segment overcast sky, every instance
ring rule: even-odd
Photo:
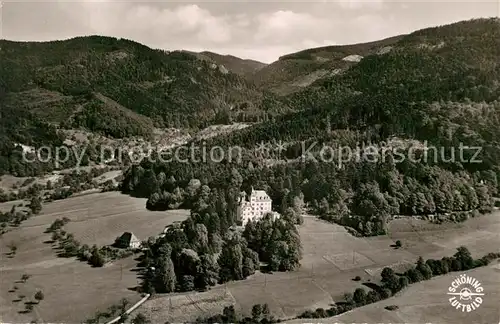
[[[424,0],[411,2],[399,0],[373,0],[357,1],[353,0],[293,1],[171,1],[99,1],[33,1],[29,2],[15,1],[3,1],[0,38],[12,40],[49,40],[70,38],[76,36],[97,34],[132,39],[152,47],[166,49],[208,50],[223,54],[230,54],[244,58],[250,58],[268,63],[277,60],[279,56],[307,48],[329,45],[355,43],[375,40],[424,28],[472,18],[499,16],[499,5],[497,0],[470,1]]]

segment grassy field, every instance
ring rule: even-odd
[[[418,220],[397,220],[390,224],[390,235],[367,238],[357,238],[352,236],[341,226],[324,222],[313,217],[305,217],[305,223],[299,228],[303,246],[303,255],[302,266],[298,271],[286,273],[263,274],[259,272],[243,281],[228,283],[227,286],[217,287],[206,293],[190,293],[160,296],[146,302],[140,309],[155,323],[167,321],[180,322],[192,320],[200,316],[207,316],[221,311],[225,305],[234,304],[236,309],[248,314],[254,304],[267,302],[275,316],[284,319],[293,317],[307,309],[326,308],[336,301],[341,301],[344,292],[352,292],[359,287],[364,287],[363,282],[369,281],[378,283],[382,269],[387,266],[402,268],[415,262],[419,256],[440,258],[446,255],[453,255],[457,246],[466,245],[474,256],[481,256],[499,249],[500,212],[473,219],[461,224],[430,225]],[[397,249],[391,247],[397,239],[402,240],[403,248]],[[372,320],[365,319],[356,321],[378,322],[375,316]],[[363,279],[358,282],[351,280],[358,275]],[[193,306],[193,300],[199,300],[198,304]],[[412,322],[426,322],[419,319]],[[214,299],[214,294],[220,298]],[[395,322],[405,322],[399,319]]]
[[[87,264],[70,258],[58,258],[51,245],[44,242],[50,239],[50,235],[43,232],[57,218],[68,217],[71,221],[65,226],[65,230],[74,234],[75,238],[83,243],[102,245],[111,244],[117,236],[126,231],[131,231],[141,240],[159,233],[167,224],[184,219],[188,216],[188,211],[149,212],[145,208],[145,199],[137,199],[114,192],[88,195],[58,201],[44,205],[42,213],[24,222],[20,227],[5,234],[0,240],[0,323],[28,323],[35,318],[40,322],[55,322],[76,323],[93,316],[96,311],[105,309],[125,297],[134,302],[140,300],[140,295],[129,289],[138,285],[137,272],[131,271],[137,264],[133,257],[117,261],[102,268],[93,268]],[[33,295],[38,290],[43,290],[45,298],[31,314],[23,314],[25,303],[33,299]],[[13,242],[17,247],[16,257],[10,258],[6,255],[9,251],[8,247]],[[25,272],[32,276],[26,283],[17,282]],[[21,301],[19,295],[26,295]],[[19,289],[11,291],[15,285]]]
[[[347,313],[330,318],[317,320],[326,323],[453,323],[500,323],[500,310],[498,306],[500,299],[500,263],[494,263],[487,267],[470,270],[467,274],[479,280],[484,288],[483,302],[480,307],[469,313],[457,310],[450,305],[446,293],[451,283],[460,273],[452,273],[412,285],[397,295],[386,300],[359,308]],[[291,324],[300,324],[311,320],[300,319],[285,322]],[[384,306],[395,305],[400,308],[394,311],[385,310]]]
[[[340,301],[344,293],[353,291],[367,281],[378,282],[381,269],[386,266],[396,267],[415,262],[418,256],[440,258],[445,255],[451,255],[459,245],[466,245],[476,257],[499,248],[500,213],[473,218],[462,224],[433,225],[424,221],[400,219],[389,224],[390,235],[370,238],[357,238],[350,235],[343,227],[321,221],[313,217],[305,217],[305,223],[299,228],[303,245],[303,258],[301,268],[294,272],[265,274],[259,272],[243,281],[229,283],[204,293],[188,293],[156,296],[139,308],[154,322],[186,322],[201,316],[209,316],[222,311],[223,307],[232,304],[241,312],[248,313],[252,305],[259,303],[267,303],[276,317],[291,318],[305,310],[320,307],[326,308],[335,301]],[[168,224],[185,219],[188,211],[150,212],[145,209],[145,199],[138,199],[112,192],[71,198],[44,205],[42,214],[35,216],[1,238],[0,322],[29,322],[35,318],[40,322],[77,322],[92,316],[96,311],[105,309],[125,297],[134,302],[140,299],[139,295],[130,289],[138,284],[137,273],[131,270],[137,265],[133,257],[115,262],[103,268],[93,268],[86,264],[72,259],[57,258],[50,244],[45,243],[51,236],[42,232],[57,218],[67,217],[71,220],[64,228],[83,243],[102,245],[111,244],[117,236],[126,231],[132,231],[140,240],[156,234]],[[45,298],[31,314],[23,314],[24,302],[32,300],[36,290],[43,290]],[[8,246],[13,242],[18,248],[15,258],[7,258]],[[33,276],[25,283],[17,282],[25,272]],[[404,244],[400,250],[390,247],[398,238]],[[363,279],[358,282],[351,280],[357,275]]]

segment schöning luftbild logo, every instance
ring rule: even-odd
[[[483,301],[482,296],[484,296],[484,289],[481,284],[478,280],[465,274],[462,274],[454,280],[448,289],[448,293],[447,294],[453,296],[449,298],[450,305],[463,312],[470,312],[475,310],[481,305]]]

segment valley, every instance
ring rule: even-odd
[[[380,283],[380,270],[386,266],[403,269],[405,265],[413,264],[420,255],[426,258],[451,255],[459,245],[466,245],[474,256],[481,256],[499,246],[500,215],[498,211],[451,227],[444,225],[418,228],[424,221],[396,220],[389,224],[390,235],[368,238],[355,238],[342,227],[322,221],[311,215],[304,215],[304,224],[298,227],[304,251],[300,269],[292,272],[256,273],[247,279],[213,287],[208,292],[157,294],[138,309],[154,322],[165,321],[178,322],[193,321],[197,318],[220,313],[225,306],[234,305],[238,311],[247,315],[254,304],[267,302],[275,318],[286,319],[293,318],[307,309],[326,308],[331,304],[342,300],[344,293],[363,286],[365,282]],[[29,296],[33,291],[42,290],[46,297],[36,308],[36,318],[49,322],[71,322],[82,321],[92,314],[118,302],[123,297],[135,303],[141,296],[131,289],[139,285],[136,256],[114,261],[103,268],[93,268],[83,262],[70,258],[57,257],[52,245],[47,243],[51,236],[43,232],[56,218],[67,217],[71,220],[65,227],[77,240],[87,244],[108,245],[125,231],[131,231],[141,239],[159,234],[164,227],[189,217],[187,211],[150,212],[144,209],[145,201],[112,192],[65,199],[44,205],[43,211],[0,239],[2,255],[1,308],[0,316],[3,320],[22,322],[29,321],[34,315],[18,313],[24,309],[23,301],[14,301],[21,295]],[[413,296],[418,285],[432,286],[435,280],[443,283],[452,274],[424,283],[418,284],[402,294]],[[473,270],[481,281],[490,282],[492,268]],[[14,258],[7,257],[7,246],[13,243],[19,247]],[[372,306],[365,306],[341,317],[354,316]],[[400,250],[392,246],[397,238],[404,243]],[[18,283],[23,273],[31,276],[26,283]],[[405,306],[406,300],[398,297],[396,304]],[[433,299],[441,297],[436,287]],[[353,281],[354,276],[361,276],[361,281]],[[444,293],[446,286],[436,284]],[[13,286],[19,287],[15,292],[9,292]],[[388,299],[384,304],[395,303]]]
[[[500,19],[478,18],[419,30],[367,43],[318,47],[284,55],[270,64],[212,52],[154,49],[132,40],[105,36],[81,36],[58,41],[34,42],[0,40],[0,163],[0,322],[54,322],[104,324],[117,317],[116,323],[139,324],[172,322],[261,324],[310,321],[373,322],[494,322],[499,319],[497,291],[500,231]],[[446,292],[451,281],[464,272],[483,282],[487,296],[473,319],[466,320],[448,304]],[[225,155],[199,160],[196,152],[228,152],[238,148],[238,160]],[[125,310],[145,296],[147,300],[130,315]],[[175,150],[175,157],[165,162],[165,150]],[[383,156],[371,154],[366,149],[387,150]],[[357,151],[343,160],[339,153]]]

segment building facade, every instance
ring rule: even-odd
[[[252,188],[251,194],[247,196],[246,200],[243,194],[240,200],[241,218],[243,226],[251,219],[259,219],[263,217],[266,213],[272,213],[272,200],[264,190],[255,190]]]

